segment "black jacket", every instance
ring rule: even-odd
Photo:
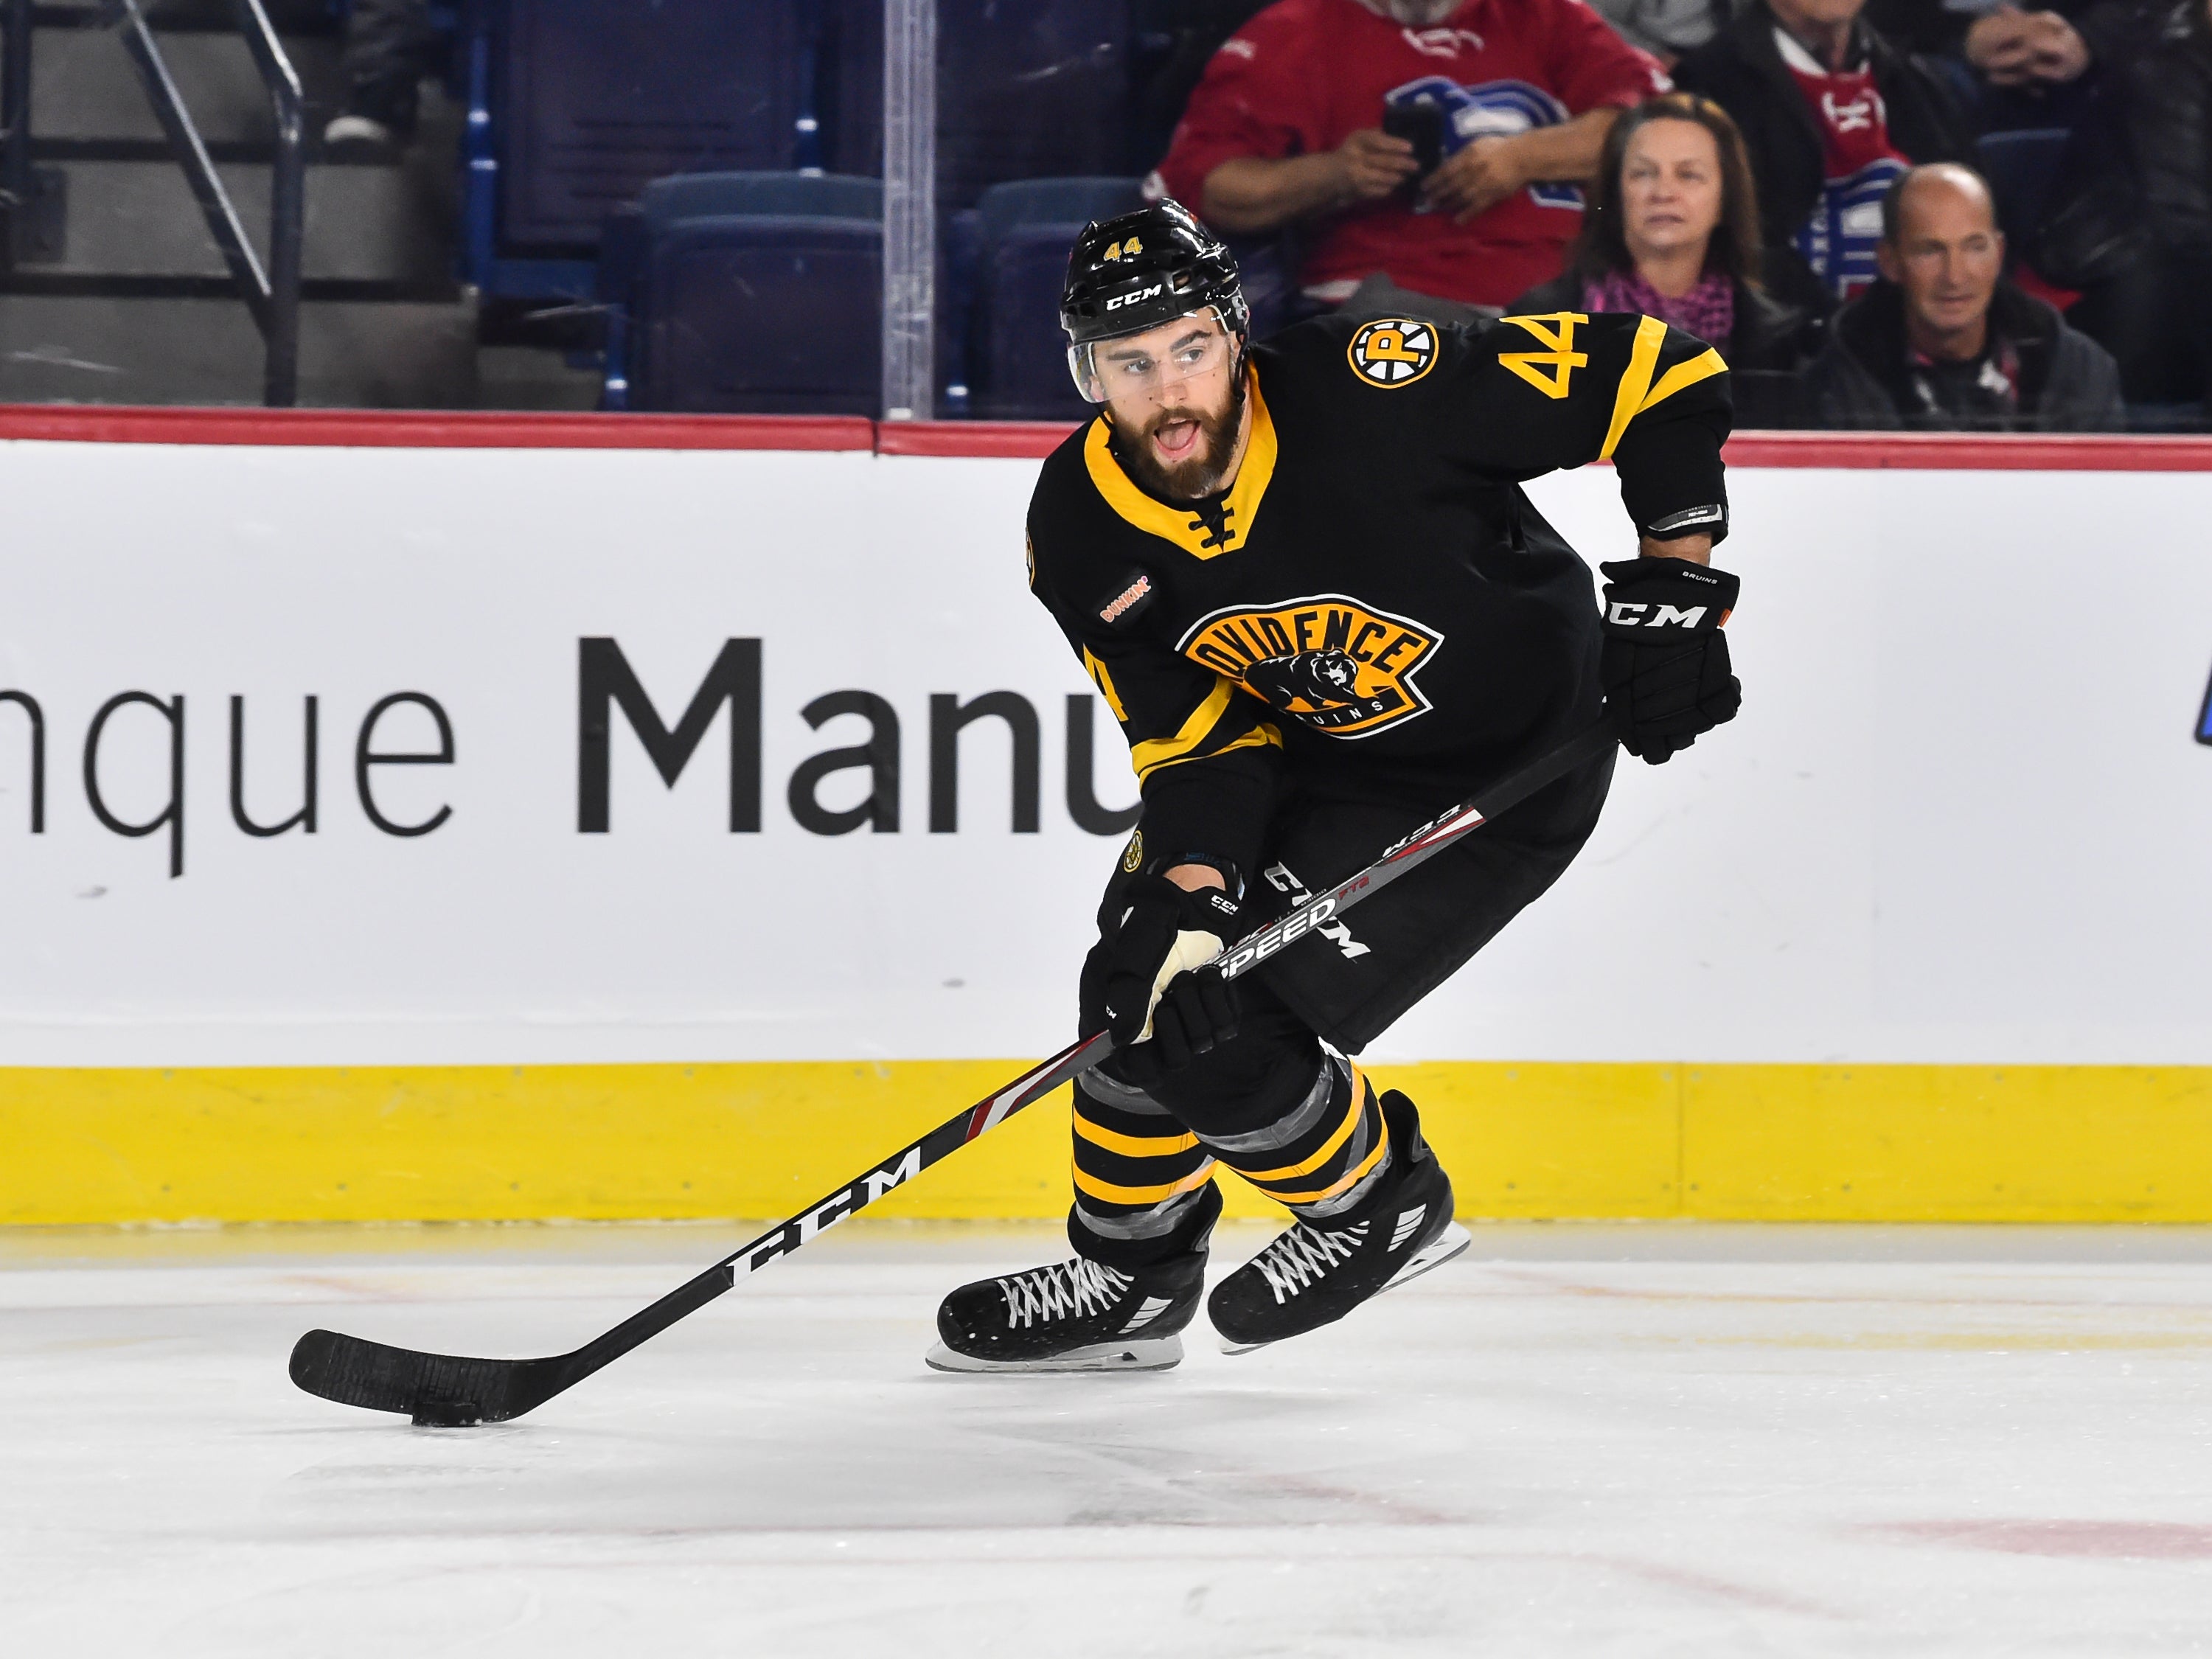
[[[1928,406],[1916,392],[1909,372],[1901,289],[1883,280],[1841,308],[1832,323],[1828,343],[1805,378],[1805,412],[1809,425],[1841,429],[1958,429],[1960,423]],[[1992,429],[2050,432],[2125,430],[2118,367],[2101,346],[2067,325],[2055,308],[2005,282],[1999,284],[1990,311],[1992,327],[2012,343],[2020,356],[2019,413],[2010,419],[1989,423]]]
[[[1740,283],[1734,286],[1734,323],[1729,340],[1711,342],[1736,375],[1749,373],[1790,373],[1802,368],[1818,349],[1824,307],[1815,310],[1780,299],[1765,289],[1748,288]],[[1582,281],[1571,271],[1528,291],[1509,307],[1511,313],[1534,314],[1582,309]]]
[[[2089,110],[2074,129],[2032,251],[2033,262],[2042,275],[2065,286],[2087,287],[2112,276],[2146,255],[2160,250],[2212,258],[2212,27],[2203,0],[2109,0],[2082,19],[2081,28],[2097,56],[2095,88]]]
[[[1755,0],[1724,32],[1675,65],[1671,74],[1677,88],[1709,96],[1728,111],[1742,132],[1756,174],[1763,237],[1814,283],[1813,275],[1788,247],[1820,198],[1825,176],[1821,133],[1773,38],[1776,19],[1763,0]],[[1894,47],[1862,20],[1860,37],[1886,109],[1888,139],[1914,163],[1972,159],[1972,124],[1948,88],[1934,73]]]

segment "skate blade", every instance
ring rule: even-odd
[[[1121,1372],[1169,1370],[1179,1363],[1184,1355],[1180,1336],[1170,1335],[1150,1340],[1093,1345],[1048,1358],[1018,1361],[995,1361],[958,1353],[939,1340],[924,1358],[931,1369],[949,1373],[969,1374],[998,1373],[1028,1374]]]
[[[1417,1252],[1375,1294],[1378,1296],[1457,1257],[1471,1246],[1471,1234],[1455,1220],[1449,1224],[1436,1237]],[[1221,1351],[1226,1354],[1236,1355],[1255,1352],[1273,1343],[1231,1344],[1224,1340]]]
[[[1472,1240],[1468,1231],[1455,1220],[1414,1255],[1382,1288],[1385,1292],[1454,1259],[1470,1247]]]

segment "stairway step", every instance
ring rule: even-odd
[[[112,29],[39,29],[34,32],[32,52],[33,135],[40,141],[163,140],[163,134],[119,34]],[[234,33],[161,32],[155,38],[194,123],[210,145],[270,145],[275,133],[269,95],[242,37]],[[311,131],[316,131],[343,106],[345,88],[336,40],[293,36],[282,42],[302,82]]]
[[[244,305],[232,299],[134,299],[0,294],[0,402],[219,405],[257,405],[262,401],[263,345]],[[302,306],[299,403],[313,407],[472,408],[477,401],[475,306],[465,301],[443,304],[324,301]]]
[[[418,167],[313,167],[307,174],[304,268],[307,278],[394,283],[424,290],[452,285],[453,206],[450,175]],[[25,270],[36,276],[224,277],[228,272],[182,170],[173,160],[155,161],[65,161],[52,164],[66,176],[68,212],[61,255]],[[234,164],[216,168],[258,254],[267,257],[270,169],[264,166]]]

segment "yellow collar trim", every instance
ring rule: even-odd
[[[1091,479],[1105,501],[1121,517],[1139,529],[1169,540],[1200,561],[1241,550],[1248,541],[1277,461],[1278,447],[1274,427],[1255,374],[1248,369],[1251,428],[1245,454],[1234,484],[1223,505],[1223,528],[1218,535],[1194,510],[1167,506],[1146,494],[1129,479],[1109,449],[1108,417],[1103,411],[1092,422],[1085,437],[1085,459]]]

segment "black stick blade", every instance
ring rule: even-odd
[[[319,1329],[302,1335],[289,1358],[289,1376],[301,1389],[335,1402],[407,1415],[420,1425],[452,1426],[507,1420],[526,1412],[559,1389],[559,1360],[500,1360],[428,1354]]]

